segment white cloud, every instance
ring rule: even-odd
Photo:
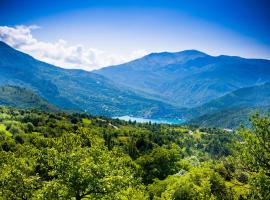
[[[68,68],[78,68],[87,70],[91,70],[96,69],[107,66],[118,64],[141,57],[148,53],[144,50],[139,50],[132,52],[127,56],[123,57],[116,55],[107,53],[103,51],[92,48],[88,48],[80,44],[71,46],[64,40],[62,38],[55,42],[44,42],[37,39],[32,35],[32,31],[41,28],[35,25],[29,26],[25,26],[21,25],[13,27],[5,26],[0,26],[0,39],[11,46],[32,56],[38,59],[61,67]]]

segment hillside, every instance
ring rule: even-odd
[[[265,83],[265,84],[242,88],[234,91],[223,96],[215,99],[195,108],[189,110],[190,114],[191,112],[193,116],[203,115],[204,114],[213,112],[226,109],[232,107],[239,107],[243,106],[250,107],[262,106],[269,105],[270,101],[270,83]]]
[[[262,113],[263,113],[268,116],[270,116],[270,105],[266,106],[264,106],[252,107],[248,106],[232,107],[214,112],[211,112],[192,119],[187,122],[188,124],[192,124],[197,125],[201,127],[215,127],[224,128],[235,129],[240,127],[240,124],[248,126],[249,124],[250,116],[257,112]]]
[[[54,106],[48,103],[47,101],[40,97],[30,90],[16,86],[6,85],[4,86],[0,86],[0,105],[2,105],[20,108],[26,108],[37,109],[47,111],[55,111],[59,110]]]
[[[175,115],[179,113],[177,108],[165,103],[143,97],[131,91],[117,85],[105,77],[89,72],[81,70],[70,70],[61,68],[39,61],[28,55],[14,49],[2,42],[0,42],[0,85],[8,84],[12,85],[16,85],[30,89],[34,91],[39,95],[58,107],[66,109],[85,111],[97,115],[115,116],[130,115],[150,117],[165,117],[168,115]]]
[[[106,68],[99,70],[94,73],[81,70],[72,70],[60,68],[37,60],[30,56],[14,49],[0,41],[0,85],[9,84],[27,88],[57,107],[68,110],[84,111],[95,115],[114,116],[130,116],[150,118],[178,118],[189,120],[235,107],[236,109],[269,105],[270,83],[257,85],[269,81],[270,73],[268,60],[247,59],[236,57],[222,56],[214,57],[195,50],[191,50],[174,53],[154,53],[126,64]],[[184,108],[179,105],[194,106],[193,108]],[[258,84],[255,86],[248,86]]]
[[[170,54],[167,52],[150,54],[142,58],[120,65],[107,67],[93,72],[105,76],[110,79],[125,86],[129,87],[135,90],[152,94],[161,100],[169,102],[180,106],[195,107],[201,105],[235,90],[242,88],[264,83],[270,81],[270,61],[261,59],[247,59],[239,57],[227,56],[219,56],[215,57],[195,50],[189,50]]]
[[[187,114],[189,118],[193,118],[187,123],[197,124],[201,126],[223,127],[232,128],[237,127],[240,123],[247,124],[248,120],[248,116],[252,113],[258,111],[268,114],[270,113],[270,83],[265,83],[265,84],[248,87],[239,89],[221,97],[211,101],[201,106],[188,110]]]

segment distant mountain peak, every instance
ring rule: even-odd
[[[197,50],[183,50],[185,51],[175,52],[162,52],[152,53],[145,56],[141,58],[135,60],[130,62],[139,62],[140,64],[144,64],[145,67],[147,63],[148,68],[149,67],[151,67],[151,65],[155,68],[161,65],[166,66],[164,65],[174,64],[179,63],[177,64],[185,63],[188,61],[198,58],[203,57],[210,56],[206,54]]]
[[[189,49],[191,50],[185,50],[177,52],[166,52],[168,51],[162,52],[157,52],[151,53],[145,56],[165,56],[180,55],[190,56],[192,55],[207,56],[209,55],[205,53],[194,49]]]
[[[179,54],[194,55],[200,55],[207,56],[209,55],[201,51],[193,49],[188,49],[190,50],[184,50],[176,53]]]
[[[104,68],[94,72],[105,76],[119,84],[129,87],[135,90],[141,91],[155,95],[161,100],[165,100],[173,104],[180,106],[192,107],[200,105],[239,88],[265,82],[270,80],[270,61],[266,60],[248,59],[232,56],[212,56],[197,50],[192,49],[171,53],[167,52],[155,53],[150,54],[144,57],[121,65]]]

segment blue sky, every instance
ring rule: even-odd
[[[247,57],[270,58],[270,1],[264,0],[158,0],[116,1],[94,0],[90,1],[74,0],[65,1],[21,0],[0,0],[0,38],[14,47],[45,61],[70,68],[81,68],[89,70],[112,64],[118,64],[144,55],[151,52],[172,51],[179,51],[187,49],[197,49],[213,55],[227,54]]]

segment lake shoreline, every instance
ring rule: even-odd
[[[159,124],[166,124],[177,125],[185,123],[183,122],[185,121],[181,119],[171,118],[172,119],[168,118],[163,118],[153,119],[149,118],[135,117],[126,115],[124,116],[116,116],[111,118],[116,119],[118,119],[126,121],[130,121],[134,122],[135,121],[139,123],[150,123],[148,122]]]

